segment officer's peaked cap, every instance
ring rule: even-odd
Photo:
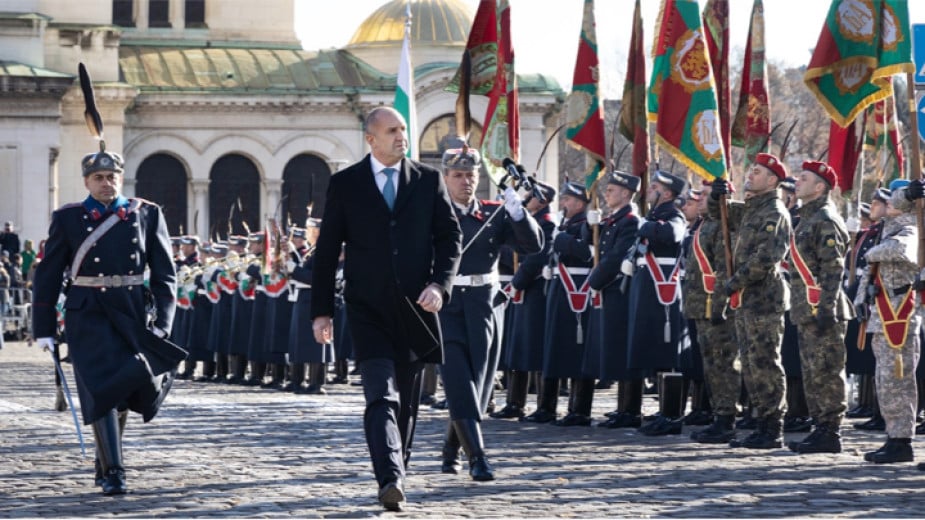
[[[656,170],[654,180],[666,187],[673,192],[675,196],[679,196],[684,193],[687,185],[686,180],[672,173],[666,171]]]
[[[610,184],[620,186],[634,193],[639,191],[641,181],[639,177],[622,171],[614,171],[608,175],[607,182]]]
[[[461,148],[455,148],[446,150],[442,157],[442,165],[444,169],[450,169],[468,171],[473,171],[477,169],[481,163],[481,158],[479,152],[474,149],[465,146]]]
[[[567,181],[564,184],[560,192],[560,197],[565,196],[571,196],[579,199],[587,203],[591,202],[584,183],[576,181]]]
[[[116,173],[123,173],[124,161],[120,154],[104,150],[99,152],[87,154],[83,158],[81,162],[82,170],[82,175],[85,177],[97,171],[112,171]]]

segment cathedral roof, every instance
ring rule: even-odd
[[[461,0],[411,0],[412,30],[412,43],[438,45],[465,45],[475,13]],[[349,48],[368,46],[401,44],[404,36],[407,0],[392,0],[373,12],[358,28],[347,46]]]

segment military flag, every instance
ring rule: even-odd
[[[716,88],[717,102],[720,124],[720,131],[726,157],[727,165],[730,161],[730,111],[731,97],[728,72],[729,50],[729,0],[707,0],[702,16],[705,37],[710,58]]]
[[[727,172],[711,63],[701,25],[699,6],[697,0],[665,0],[658,25],[654,51],[653,69],[648,96],[649,120],[656,123],[656,142],[675,158],[700,176],[709,179],[725,177]]]
[[[855,174],[862,151],[862,142],[858,129],[865,127],[862,120],[855,121],[843,128],[831,119],[829,142],[828,163],[835,171],[838,177],[838,187],[845,193],[852,191],[853,187]]]
[[[894,179],[904,177],[905,163],[904,154],[899,135],[896,110],[895,95],[874,103],[869,109],[868,107],[864,144],[865,149],[877,152],[876,168],[877,176],[887,184]]]
[[[640,176],[642,190],[647,186],[647,174],[650,162],[648,126],[646,102],[646,71],[643,27],[640,6],[640,0],[636,0],[635,6],[633,27],[628,56],[622,101],[622,110],[619,128],[621,134],[633,143],[632,166],[632,174]],[[644,196],[639,197],[644,201]]]
[[[833,0],[814,52],[803,80],[834,121],[845,128],[868,106],[891,95],[892,86],[888,78],[894,74],[915,72],[911,57],[911,41],[907,0]]]
[[[567,116],[566,137],[569,144],[586,153],[590,158],[592,163],[583,176],[588,189],[604,170],[606,152],[605,147],[604,117],[599,92],[599,66],[593,0],[584,0],[583,19],[573,80],[572,90],[567,99]]]
[[[754,163],[755,154],[768,151],[771,131],[768,79],[765,56],[763,0],[754,0],[745,52],[739,99],[731,130],[731,144],[745,149],[747,164]]]
[[[413,159],[418,159],[418,148],[416,140],[417,118],[415,104],[413,64],[411,58],[411,9],[409,0],[406,10],[406,16],[405,29],[393,106],[398,112],[402,114],[407,124],[407,132],[409,139],[409,144],[406,156]]]

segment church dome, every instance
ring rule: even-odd
[[[411,0],[412,26],[412,42],[428,45],[465,45],[475,13],[461,0]],[[360,47],[400,44],[404,36],[407,0],[391,0],[371,14],[358,28],[347,46],[351,50]]]

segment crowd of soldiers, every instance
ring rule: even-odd
[[[922,182],[898,181],[875,192],[870,203],[861,205],[861,228],[849,232],[830,195],[838,180],[829,164],[808,160],[793,178],[774,155],[760,154],[746,176],[744,202],[727,200],[733,186],[723,179],[693,189],[683,177],[659,170],[645,189],[647,215],[638,214],[639,176],[610,172],[601,181],[602,211],[583,182],[567,181],[559,191],[538,181],[521,203],[537,231],[520,236],[520,247],[503,246],[503,236],[483,235],[486,254],[464,250],[463,258],[487,258],[498,265],[459,270],[459,287],[440,317],[445,333],[459,343],[468,363],[475,356],[493,379],[497,369],[506,388],[505,407],[496,410],[481,389],[471,405],[496,418],[563,426],[591,426],[594,391],[617,385],[617,405],[597,427],[638,429],[645,436],[680,435],[684,426],[703,425],[689,435],[693,441],[749,449],[783,448],[783,432],[809,432],[805,438],[786,445],[794,453],[840,453],[843,418],[870,418],[854,427],[888,432],[885,445],[864,455],[875,464],[913,461],[911,441],[921,417],[925,370],[918,366],[922,315],[915,297],[923,288],[916,263],[917,232],[912,201],[922,197]],[[205,245],[193,236],[174,237],[179,293],[172,338],[191,352],[179,377],[269,387],[300,393],[323,394],[326,383],[348,383],[351,347],[340,297],[333,344],[321,345],[313,339],[308,313],[313,245],[322,222],[309,218],[307,225],[268,237],[264,231]],[[466,221],[464,243],[475,241],[499,204],[462,197],[456,218]],[[484,313],[452,307],[453,301],[483,285],[495,291]],[[451,422],[443,452],[443,470],[455,473],[460,442]],[[477,153],[463,149],[444,156],[444,173],[459,169],[461,156],[471,171],[479,166]],[[847,409],[846,374],[858,376],[857,407]],[[646,392],[658,392],[659,412],[644,417],[641,403]],[[450,389],[456,386],[449,359],[435,370]],[[470,416],[457,396],[452,420]],[[535,410],[528,414],[528,393],[537,395]],[[490,468],[481,467],[472,477],[490,478]],[[423,395],[429,400],[437,386],[433,379]],[[475,428],[477,451],[482,454],[481,432]],[[479,336],[478,349],[465,342]],[[521,201],[506,195],[505,206]],[[559,397],[569,396],[560,414]]]

